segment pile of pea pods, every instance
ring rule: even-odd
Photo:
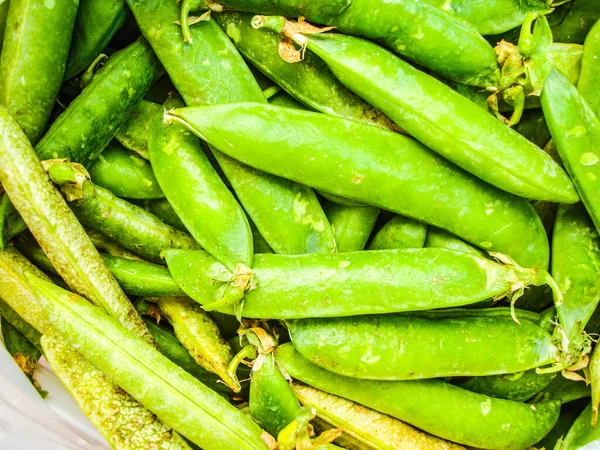
[[[54,395],[35,379],[38,360],[46,361],[111,448],[123,450],[263,450],[356,449],[389,450],[530,449],[563,450],[600,448],[600,350],[596,351],[600,317],[600,0],[0,0],[0,325],[4,346],[44,399]]]

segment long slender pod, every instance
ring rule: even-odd
[[[579,93],[583,97],[597,117],[600,117],[600,95],[598,85],[600,82],[600,19],[589,32],[586,38],[584,45],[583,56],[581,64],[581,74],[577,85]]]

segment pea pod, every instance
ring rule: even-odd
[[[57,0],[51,4],[34,0],[18,0],[10,3],[2,49],[2,60],[0,66],[0,102],[15,118],[31,142],[35,144],[43,135],[62,82],[79,2],[78,0]]]
[[[369,204],[443,228],[485,250],[504,253],[526,266],[547,268],[548,258],[547,237],[539,219],[528,202],[498,190],[470,176],[433,154],[419,143],[408,137],[375,127],[321,114],[268,105],[245,103],[241,104],[183,108],[168,112],[168,116],[185,124],[202,138],[229,155],[258,168],[321,190]],[[294,127],[280,128],[281,122],[294,123]]]
[[[379,209],[368,206],[349,207],[332,203],[327,206],[326,212],[334,233],[338,252],[349,252],[363,250],[379,215]]]
[[[145,100],[141,100],[132,111],[129,117],[116,133],[115,138],[126,148],[137,153],[145,159],[150,160],[147,148],[148,131],[151,123],[155,116],[161,109],[161,105]]]
[[[36,347],[40,349],[40,343],[41,333],[27,322],[9,306],[10,305],[0,298],[0,316],[14,327],[30,342]]]
[[[572,425],[587,405],[583,404],[584,405],[577,404],[576,407],[566,408],[568,409],[561,408],[561,412],[558,421],[551,431],[540,441],[535,446],[536,448],[555,449],[559,441],[562,442],[562,438],[567,434]]]
[[[594,428],[597,424],[598,414],[600,402],[600,352],[596,346],[591,356],[589,363],[589,375],[591,387],[591,398],[592,416],[591,423]]]
[[[431,226],[427,228],[427,234],[424,247],[431,248],[439,248],[456,251],[469,253],[478,256],[484,256],[484,253],[453,235],[441,229]]]
[[[107,145],[121,125],[127,120],[131,111],[162,72],[162,68],[147,42],[141,37],[135,42],[112,56],[107,63],[94,76],[93,80],[54,122],[44,137],[36,146],[36,152],[41,160],[63,158],[89,166]]]
[[[560,408],[558,402],[536,403],[534,408],[526,404],[493,398],[467,391],[438,380],[402,381],[383,381],[359,380],[331,373],[307,361],[289,344],[282,344],[275,351],[276,360],[291,377],[323,391],[348,399],[403,421],[432,434],[458,443],[483,448],[505,449],[514,448],[525,448],[538,441],[549,432],[558,418]]]
[[[561,8],[567,13],[563,16],[558,16],[556,22],[552,24],[554,39],[558,42],[573,43],[582,44],[592,26],[600,19],[600,6],[596,0],[574,0]]]
[[[7,223],[9,215],[14,211],[14,207],[11,202],[7,194],[3,192],[0,192],[0,250],[4,250],[7,246],[10,239],[7,228]]]
[[[541,284],[552,281],[546,272],[502,265],[474,255],[439,249],[412,249],[326,254],[294,255],[255,255],[254,272],[255,289],[248,290],[244,296],[243,316],[249,318],[273,318],[280,319],[346,316],[435,309],[470,304],[493,297],[499,298],[517,291],[530,284]],[[172,275],[181,288],[192,298],[202,304],[209,302],[216,294],[228,278],[227,269],[204,251],[171,250],[163,252]],[[231,313],[231,309],[221,311]]]
[[[65,73],[65,79],[71,79],[87,68],[98,54],[102,52],[114,35],[124,23],[127,16],[127,8],[124,0],[87,0],[81,2],[77,15],[73,35],[73,43],[71,47]]]
[[[489,115],[482,114],[479,107],[436,79],[418,70],[372,42],[338,34],[302,34],[301,27],[282,18],[256,16],[253,23],[258,27],[265,26],[279,31],[321,57],[344,85],[370,103],[379,108],[401,127],[425,145],[459,166],[495,186],[514,194],[528,198],[570,203],[577,202],[576,192],[567,175],[547,154],[514,131]],[[427,110],[423,110],[422,104],[428,104]],[[435,116],[429,113],[435,109]]]
[[[113,142],[108,144],[90,168],[89,172],[91,179],[95,184],[108,190],[118,197],[133,199],[155,199],[164,198],[164,194],[161,189],[150,164],[144,159]]]
[[[406,248],[422,248],[425,243],[427,232],[427,225],[403,216],[397,215],[385,224],[373,237],[368,246],[369,250],[401,249]]]
[[[462,388],[474,392],[497,398],[502,398],[519,402],[524,402],[528,400],[545,388],[551,382],[552,378],[561,375],[551,374],[537,374],[535,370],[526,371],[498,376],[481,376],[470,378],[464,382],[457,384]]]
[[[10,0],[4,0],[0,2],[0,49],[2,48],[4,37],[4,33],[6,28],[8,12],[10,3]]]
[[[578,83],[578,91],[588,104],[597,117],[600,117],[600,96],[597,89],[600,78],[600,17],[599,21],[592,27],[587,36],[585,41],[581,66],[581,74]]]
[[[144,202],[144,208],[153,214],[166,224],[171,226],[183,232],[187,232],[185,225],[181,221],[170,204],[167,199],[159,199],[155,200]]]
[[[589,448],[593,448],[597,443],[598,439],[600,439],[600,427],[592,427],[591,423],[592,411],[591,405],[588,405],[575,421],[562,441],[555,448],[558,450],[571,450]]]
[[[519,133],[539,147],[543,149],[550,139],[550,133],[545,118],[541,109],[534,109],[525,112],[518,124],[513,128]]]
[[[588,398],[590,395],[590,387],[582,380],[573,380],[560,376],[555,376],[546,387],[529,400],[533,402],[541,402],[557,400],[564,404],[584,398]]]

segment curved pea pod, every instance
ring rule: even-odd
[[[159,111],[149,129],[148,146],[152,166],[162,189],[177,215],[199,244],[232,271],[238,271],[238,265],[251,268],[253,257],[253,244],[252,233],[244,211],[233,195],[225,185],[201,148],[199,139],[185,127],[179,124],[167,125],[163,123],[163,114]],[[172,97],[163,106],[167,110],[184,105],[180,98]]]
[[[263,94],[247,66],[231,42],[214,20],[197,23],[191,29],[192,43],[183,42],[180,26],[175,23],[180,19],[180,7],[176,2],[160,0],[127,0],[143,34],[147,38],[186,104],[194,105],[248,101],[267,102]],[[242,206],[272,249],[277,253],[296,254],[311,252],[332,252],[336,249],[333,233],[315,194],[310,188],[258,171],[238,162],[213,148],[212,150],[219,164]]]
[[[118,197],[133,199],[155,199],[164,198],[164,194],[161,189],[150,164],[146,160],[115,143],[111,143],[105,148],[92,165],[89,170],[92,182],[110,191]]]
[[[64,78],[68,80],[74,77],[87,68],[98,54],[102,52],[114,35],[124,23],[127,16],[127,8],[124,0],[87,0],[81,2],[77,15],[73,35],[73,39],[68,59]]]
[[[250,419],[215,392],[198,381],[193,377],[97,308],[82,299],[40,279],[28,278],[29,282],[33,287],[51,322],[60,335],[72,345],[76,345],[81,354],[122,388],[153,412],[168,425],[196,444],[207,450],[214,449],[259,449],[264,450],[268,448],[261,438],[262,430]]]
[[[438,380],[390,381],[359,380],[334,374],[313,364],[304,358],[289,344],[282,344],[275,351],[276,361],[291,377],[323,391],[348,399],[408,423],[429,433],[461,444],[488,449],[526,448],[538,441],[549,432],[558,418],[560,407],[558,402],[550,402],[531,405],[488,397],[453,386]]]
[[[485,256],[484,252],[468,244],[459,238],[439,228],[430,226],[427,229],[427,234],[424,247],[429,248],[439,248],[461,252],[466,252],[481,257]]]
[[[389,129],[398,129],[390,119],[365,102],[342,85],[331,72],[323,61],[314,55],[306,55],[303,61],[294,65],[289,64],[281,58],[278,51],[281,38],[278,34],[267,30],[256,30],[251,26],[252,14],[228,11],[213,15],[243,56],[296,99],[316,110],[325,113],[378,126]]]
[[[600,198],[600,186],[598,179],[600,172],[600,122],[586,102],[577,91],[576,87],[569,82],[563,74],[553,69],[546,79],[542,96],[542,105],[552,136],[565,167],[572,178],[580,197],[596,227],[600,227],[600,206],[597,202]]]
[[[326,209],[326,213],[333,230],[337,246],[337,252],[350,252],[363,250],[371,233],[379,215],[379,209],[368,206],[361,206],[355,207],[338,205],[331,202]]]
[[[89,166],[108,144],[119,128],[127,119],[135,106],[162,72],[162,67],[146,41],[142,38],[113,55],[106,64],[94,76],[91,82],[83,91],[54,122],[44,137],[36,146],[36,152],[41,160],[63,158]]]
[[[119,242],[123,247],[145,258],[157,262],[161,262],[161,252],[169,248],[198,248],[197,244],[192,237],[165,224],[146,210],[117,197],[107,190],[95,185],[88,180],[82,168],[59,161],[48,169],[51,180],[62,187],[64,194],[70,202],[70,206],[77,217],[83,224],[102,233],[112,239]]]
[[[500,298],[531,284],[542,284],[550,280],[544,271],[522,269],[516,266],[505,266],[477,256],[440,249],[409,249],[326,254],[292,255],[255,255],[254,272],[254,288],[245,293],[242,316],[249,318],[270,318],[283,319],[321,317],[333,317],[435,309],[472,304],[492,297]],[[201,304],[209,303],[220,289],[224,279],[228,279],[226,268],[204,251],[172,250],[163,252],[173,278],[189,296]],[[221,311],[231,313],[231,309]]]
[[[135,107],[126,121],[119,129],[115,135],[115,139],[121,143],[126,148],[137,153],[145,159],[150,160],[147,146],[148,132],[151,124],[154,118],[163,107],[159,104],[142,99]]]
[[[600,19],[592,28],[589,32],[585,40],[581,65],[581,74],[578,83],[578,91],[588,104],[597,117],[600,117],[600,95],[598,92],[598,85],[600,82]]]
[[[552,341],[552,336],[535,324],[525,321],[520,324],[509,318],[468,317],[439,320],[406,316],[361,316],[357,317],[298,320],[286,322],[295,348],[308,360],[334,373],[357,378],[379,380],[404,380],[447,377],[452,376],[481,376],[517,372],[555,363],[560,359],[560,351]]]
[[[297,43],[306,47],[324,60],[337,78],[352,91],[385,113],[403,129],[432,150],[466,170],[493,185],[508,192],[528,198],[570,203],[578,201],[574,187],[566,174],[546,153],[523,137],[488,114],[481,114],[481,109],[472,102],[433,77],[418,70],[373,42],[339,34],[302,34],[301,25],[286,22],[281,18],[262,18],[258,15],[254,20],[255,26],[265,26],[282,31]],[[425,110],[423,104],[429,105]]]
[[[537,394],[548,385],[556,374],[537,374],[535,370],[530,370],[522,372],[502,375],[500,376],[481,376],[470,378],[464,382],[457,384],[462,388],[474,392],[497,398],[501,398],[519,402],[525,402]]]
[[[385,224],[373,237],[367,248],[371,250],[400,249],[407,248],[421,248],[424,246],[427,234],[427,225],[404,216],[397,215]]]
[[[592,409],[591,405],[588,405],[575,421],[564,438],[554,449],[561,450],[592,449],[597,445],[597,442],[600,438],[600,427],[594,427],[591,425]]]
[[[548,246],[545,232],[539,219],[528,202],[505,193],[465,173],[432,153],[418,142],[406,136],[363,124],[322,114],[269,105],[245,103],[176,109],[166,115],[185,124],[203,139],[233,157],[260,169],[336,195],[360,201],[443,228],[483,249],[504,253],[525,266],[545,268],[548,263]],[[294,123],[293,127],[280,127],[282,123]]]
[[[172,207],[166,198],[162,199],[158,199],[144,202],[144,208],[146,209],[165,223],[179,230],[187,233],[188,232],[185,226],[181,221]]]
[[[566,10],[566,14],[558,16],[552,28],[554,39],[558,42],[573,43],[582,44],[591,28],[600,18],[600,4],[595,0],[575,0],[562,6],[563,10]]]

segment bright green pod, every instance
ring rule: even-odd
[[[339,34],[304,35],[300,32],[285,32],[299,44],[305,46],[324,60],[337,78],[351,90],[385,113],[404,130],[428,147],[472,174],[503,190],[526,198],[571,203],[578,201],[576,192],[566,173],[542,150],[489,114],[481,114],[481,109],[472,102],[433,77],[413,67],[393,54],[372,42]],[[254,20],[255,26],[265,26],[281,30],[283,26],[280,18],[262,18],[258,16]],[[293,30],[294,24],[288,22],[285,26]]]
[[[44,2],[37,0],[17,0],[10,3],[4,36],[0,66],[0,102],[15,118],[34,146],[43,135],[62,82],[72,37],[79,0],[58,0],[51,2]]]
[[[589,32],[585,40],[582,60],[581,65],[581,72],[577,87],[580,94],[588,104],[597,117],[600,117],[600,95],[598,87],[600,82],[600,19]]]
[[[470,253],[477,256],[484,256],[484,253],[480,250],[468,244],[459,238],[439,228],[431,226],[427,228],[427,234],[424,247],[431,248],[439,248],[456,251]]]
[[[427,234],[427,225],[404,216],[396,215],[381,228],[373,237],[368,246],[368,250],[404,249],[402,248],[421,248],[424,246]]]
[[[545,388],[551,382],[552,378],[561,375],[551,374],[537,374],[535,370],[529,370],[522,372],[502,375],[500,376],[480,376],[471,378],[458,384],[461,388],[474,392],[497,398],[501,398],[519,402],[525,402]]]
[[[577,404],[568,408],[561,408],[561,412],[557,422],[553,428],[542,440],[535,444],[535,448],[555,449],[559,442],[561,442],[564,437],[568,432],[572,425],[587,405],[585,404]]]
[[[0,0],[0,49],[2,48],[4,37],[4,33],[6,28],[8,12],[10,4],[10,0]]]
[[[129,117],[116,133],[115,138],[126,148],[137,153],[145,159],[149,160],[150,158],[147,147],[148,132],[151,124],[156,115],[163,108],[159,104],[145,100],[141,100],[133,110]]]
[[[560,408],[558,401],[532,405],[493,398],[471,392],[438,380],[387,381],[360,380],[334,374],[313,364],[301,356],[291,344],[282,344],[275,351],[276,361],[291,377],[323,391],[348,399],[403,421],[434,435],[462,444],[487,449],[505,449],[526,448],[538,441],[548,433],[558,419]]]
[[[148,147],[152,168],[167,199],[186,228],[199,244],[227,267],[231,271],[243,270],[252,266],[253,256],[253,241],[251,229],[244,211],[234,196],[221,179],[201,147],[200,140],[184,126],[177,124],[170,125],[163,123],[163,115],[161,110],[155,117],[149,129]],[[171,97],[164,105],[165,110],[183,106],[183,102],[177,97]]]
[[[161,189],[149,162],[136,154],[124,149],[121,145],[113,141],[106,147],[91,166],[89,172],[92,182],[110,191],[118,197],[132,199],[155,199],[164,198],[164,194]]]
[[[333,202],[326,207],[326,213],[333,230],[338,252],[350,252],[363,250],[376,223],[380,210],[376,208],[368,206],[359,206],[355,207],[338,205]]]
[[[575,421],[562,441],[556,448],[562,450],[594,449],[600,437],[600,426],[593,427],[591,422],[592,418],[592,408],[589,404]]]
[[[308,360],[331,372],[350,377],[377,380],[406,380],[463,376],[483,376],[518,372],[555,363],[560,359],[560,353],[550,334],[535,324],[525,320],[520,324],[509,318],[467,317],[441,320],[395,315],[335,318],[286,321],[294,347]]]
[[[255,288],[245,293],[242,316],[249,318],[264,318],[283,319],[321,317],[336,317],[446,308],[470,304],[494,297],[500,298],[530,284],[544,284],[548,278],[546,271],[535,269],[522,269],[516,266],[506,266],[474,255],[439,249],[407,249],[328,254],[286,255],[255,254],[254,273]],[[201,304],[210,303],[229,278],[225,267],[204,251],[173,250],[164,251],[167,264],[174,279],[189,296]],[[232,313],[231,308],[221,311]]]
[[[64,77],[67,81],[86,69],[98,55],[102,52],[116,32],[120,29],[127,17],[127,8],[125,0],[83,0],[80,5],[75,22],[73,37]]]
[[[109,375],[113,381],[153,412],[168,425],[205,450],[218,449],[245,450],[255,449],[266,450],[267,446],[261,439],[262,430],[254,422],[216,393],[193,377],[97,308],[82,299],[40,279],[28,279],[57,332],[72,345],[76,345],[81,354],[103,372]]]
[[[54,122],[44,137],[36,146],[36,152],[41,160],[63,158],[89,166],[107,145],[155,80],[162,74],[162,67],[146,41],[141,37],[126,48],[114,54],[109,60],[94,76],[91,82]]]
[[[528,202],[501,191],[467,174],[428,150],[421,144],[406,136],[379,128],[322,114],[269,105],[245,103],[239,104],[184,108],[169,112],[168,116],[179,120],[212,145],[233,157],[264,171],[331,193],[385,209],[445,229],[475,245],[489,251],[504,253],[524,266],[546,268],[548,263],[548,246],[546,234],[539,219]],[[280,127],[282,123],[293,123],[294,127]]]
[[[589,375],[591,387],[591,391],[592,423],[595,427],[597,424],[598,414],[600,402],[600,352],[596,345],[589,362]]]
[[[573,180],[580,197],[597,229],[600,227],[600,163],[600,122],[587,103],[578,92],[576,87],[568,81],[564,75],[553,69],[546,79],[542,95],[542,105],[550,131],[561,159],[567,171]]]
[[[590,388],[583,379],[576,380],[568,379],[561,375],[552,378],[549,384],[530,400],[533,402],[543,402],[557,400],[564,404],[581,399],[590,397]]]
[[[559,8],[567,11],[565,15],[557,17],[556,23],[552,22],[552,29],[555,42],[560,42],[582,44],[584,41],[589,31],[600,18],[600,4],[595,0],[574,0]]]
[[[158,199],[144,202],[144,208],[153,214],[166,224],[171,226],[179,230],[184,232],[188,232],[184,224],[183,224],[166,198],[162,199]]]

